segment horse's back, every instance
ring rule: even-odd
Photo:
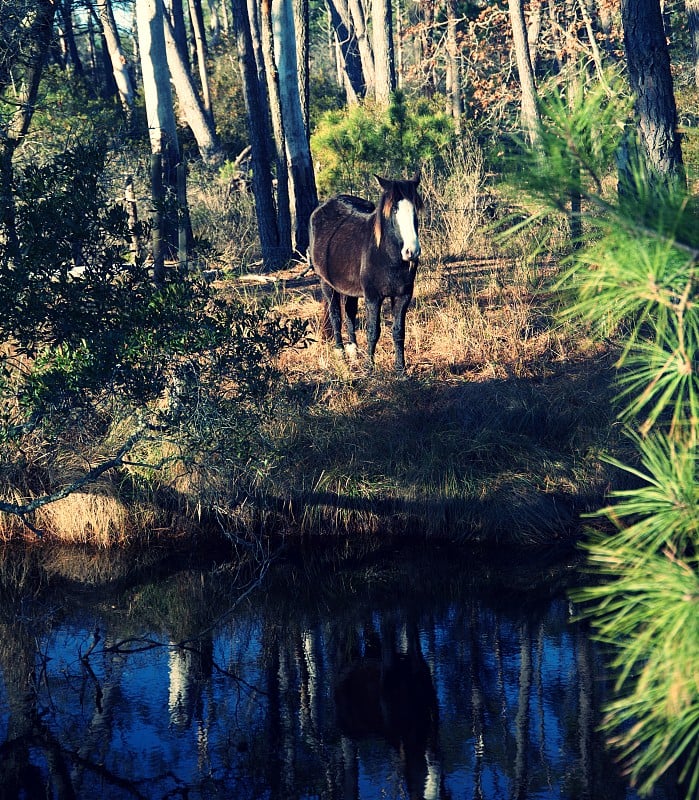
[[[357,296],[362,294],[359,277],[363,245],[372,226],[371,216],[375,210],[374,204],[367,200],[351,195],[342,194],[331,198],[316,208],[310,216],[310,242],[309,251],[311,263],[317,274],[342,293]]]

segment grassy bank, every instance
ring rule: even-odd
[[[612,355],[577,331],[562,328],[556,320],[556,298],[551,291],[560,258],[529,259],[530,242],[508,241],[507,250],[495,248],[483,210],[484,186],[478,175],[466,174],[457,185],[453,173],[444,185],[427,175],[424,185],[428,209],[422,235],[424,253],[407,322],[408,379],[395,378],[387,307],[374,375],[366,376],[361,361],[340,360],[320,334],[319,286],[304,262],[272,275],[255,274],[241,257],[230,257],[215,287],[220,296],[241,298],[253,308],[265,298],[283,318],[303,319],[309,328],[305,346],[284,350],[277,360],[276,390],[258,403],[254,415],[231,415],[231,403],[203,402],[197,388],[186,397],[186,427],[149,428],[117,466],[62,498],[42,506],[23,519],[3,513],[0,534],[5,540],[28,535],[102,547],[159,542],[186,544],[212,536],[257,538],[261,532],[308,536],[342,534],[405,534],[489,543],[540,544],[578,536],[581,512],[599,507],[611,476],[600,456],[619,450],[611,407]],[[90,426],[78,418],[59,448],[26,438],[22,457],[0,473],[3,500],[20,503],[58,491],[110,457],[141,423],[138,409],[113,407]],[[205,214],[210,230],[223,230],[210,204]],[[549,252],[556,251],[556,232],[546,231]],[[454,214],[454,196],[462,204]]]

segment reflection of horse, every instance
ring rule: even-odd
[[[354,658],[340,671],[334,694],[339,730],[346,736],[355,741],[375,736],[383,737],[400,755],[409,797],[421,800],[435,800],[443,796],[438,741],[438,704],[431,673],[421,651],[418,633],[415,625],[406,628],[404,647],[397,648],[393,630],[385,631],[375,647],[368,646],[363,656]]]
[[[404,348],[406,314],[412,295],[420,248],[417,231],[417,212],[422,208],[422,200],[417,191],[419,176],[418,172],[412,180],[389,180],[377,177],[383,191],[377,207],[365,200],[349,195],[339,195],[322,204],[311,214],[309,259],[320,279],[322,292],[327,303],[336,348],[344,351],[341,327],[341,297],[345,297],[346,326],[350,346],[356,350],[356,317],[359,297],[365,297],[367,325],[367,367],[372,370],[375,349],[380,329],[380,311],[383,300],[390,297],[394,316],[392,331],[395,350],[395,367],[400,374],[405,371]]]

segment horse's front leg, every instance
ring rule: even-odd
[[[367,372],[373,371],[375,351],[380,332],[380,314],[382,298],[377,297],[375,298],[365,297],[366,316],[367,328]]]
[[[340,301],[341,295],[336,291],[325,281],[321,279],[321,289],[328,308],[328,313],[332,328],[335,348],[344,351],[342,335],[341,312]]]
[[[397,374],[405,375],[405,359],[404,355],[406,314],[411,300],[412,293],[404,295],[400,295],[392,299],[393,320],[392,329],[392,336],[394,344],[395,358],[395,367]]]
[[[356,326],[358,306],[358,297],[346,296],[345,301],[345,324],[349,342],[346,349],[352,359],[356,358],[357,353]]]

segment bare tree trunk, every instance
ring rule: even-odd
[[[72,17],[72,5],[71,0],[62,0],[59,6],[60,13],[63,20],[63,31],[66,47],[69,55],[70,61],[73,64],[74,72],[79,75],[83,74],[83,67],[75,40]]]
[[[193,30],[199,76],[201,86],[203,110],[209,119],[213,128],[214,123],[213,118],[206,62],[208,53],[204,25],[201,3],[201,0],[189,0],[190,18]]]
[[[685,5],[691,42],[694,67],[694,77],[695,85],[699,88],[699,0],[685,0]]]
[[[521,115],[522,127],[531,145],[536,145],[539,136],[540,119],[537,104],[537,94],[533,70],[529,55],[529,51],[522,0],[508,0],[509,10],[512,29],[515,53],[521,89]]]
[[[111,0],[95,0],[96,9],[111,62],[114,77],[120,101],[127,119],[127,123],[131,126],[133,115],[134,91],[128,67],[128,61],[122,49],[117,27],[112,8]]]
[[[436,90],[435,79],[435,57],[434,46],[432,38],[432,30],[434,25],[435,5],[431,0],[420,0],[419,6],[422,23],[420,27],[421,67],[421,71],[424,77],[424,91],[429,97],[433,96]]]
[[[173,83],[183,115],[196,140],[200,154],[205,163],[216,163],[221,157],[220,151],[214,126],[211,117],[207,115],[195,90],[190,73],[174,38],[174,33],[169,19],[164,15],[164,29],[168,63]]]
[[[396,85],[395,65],[393,43],[392,18],[391,0],[372,0],[373,40],[375,75],[375,96],[378,104],[385,107],[389,106],[391,93],[395,91]]]
[[[267,121],[268,108],[263,104],[258,77],[258,70],[254,51],[246,0],[231,0],[232,14],[236,37],[239,65],[241,74],[252,157],[252,182],[263,263],[266,268],[275,268],[283,263],[279,257],[279,240],[271,174],[269,168]]]
[[[136,0],[136,14],[143,89],[148,124],[151,152],[154,157],[152,167],[162,169],[162,182],[153,178],[154,194],[160,191],[159,186],[163,183],[163,192],[175,197],[177,181],[176,171],[180,158],[170,79],[166,53],[164,25],[164,13],[162,0]],[[165,247],[168,257],[177,253],[177,224],[174,204],[164,204],[168,207],[156,208],[155,212],[162,215],[161,227],[162,237],[160,241],[154,240],[154,258],[156,262],[156,280],[161,280],[158,247]]]
[[[456,0],[446,0],[447,26],[447,45],[449,80],[448,84],[449,98],[449,111],[454,121],[457,134],[461,132],[461,118],[462,114],[461,85],[457,36]]]
[[[33,116],[43,69],[52,40],[55,5],[51,0],[41,0],[35,6],[34,13],[27,16],[23,29],[21,59],[25,67],[23,80],[16,93],[14,111],[2,119],[4,124],[0,129],[0,185],[3,189],[0,193],[0,230],[6,239],[8,256],[11,262],[19,255],[19,244],[17,236],[14,199],[10,188],[13,184],[13,159],[15,151],[28,130]],[[5,62],[0,68],[0,89],[4,89],[12,78],[14,64]]]
[[[151,149],[152,154],[162,154],[164,161],[163,167],[167,178],[166,182],[168,186],[176,186],[175,168],[179,160],[179,149],[166,49],[162,0],[136,0],[136,13],[144,97],[145,101]]]
[[[292,253],[291,218],[289,194],[289,178],[285,136],[279,82],[279,76],[274,55],[271,7],[271,0],[260,0],[261,20],[261,38],[262,52],[265,63],[265,71],[275,150],[277,186],[277,225],[279,244],[279,259],[288,260]]]
[[[296,31],[297,58],[299,91],[302,114],[307,138],[310,139],[310,87],[309,64],[310,41],[309,20],[309,0],[294,0],[294,22]]]
[[[635,105],[641,139],[651,172],[664,181],[674,181],[683,177],[682,156],[679,137],[677,131],[677,116],[668,49],[659,0],[622,0],[621,5],[625,47],[630,85],[636,97]]]
[[[298,73],[293,14],[287,0],[272,0],[272,18],[276,61],[279,72],[280,95],[288,162],[293,238],[294,247],[299,252],[305,254],[308,244],[310,215],[317,205],[317,194],[309,144],[301,108],[298,84]]]
[[[339,63],[341,74],[341,82],[345,89],[348,105],[356,104],[359,98],[363,97],[365,92],[365,82],[357,43],[352,31],[350,20],[343,17],[341,0],[326,0],[332,28],[334,32],[336,47],[340,54]]]
[[[538,54],[538,44],[541,30],[542,18],[542,5],[545,0],[532,0],[530,7],[530,13],[527,31],[527,36],[530,60],[534,74],[536,74],[536,69]]]
[[[374,95],[375,89],[375,71],[374,56],[366,24],[364,9],[361,0],[348,0],[349,13],[352,21],[355,35],[362,65],[362,69],[365,85],[365,91],[368,96]]]

